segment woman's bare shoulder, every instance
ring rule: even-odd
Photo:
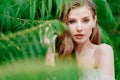
[[[99,45],[98,45],[96,49],[96,53],[100,55],[109,55],[113,54],[113,50],[112,46],[109,45],[104,43]]]
[[[103,71],[108,73],[109,74],[114,77],[114,59],[113,50],[111,46],[107,44],[100,44],[102,45],[98,45],[96,49],[96,54],[95,52],[96,56],[97,65],[98,69],[99,69]]]

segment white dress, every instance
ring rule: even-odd
[[[79,80],[115,80],[113,77],[106,73],[100,70],[96,69],[95,70],[91,70],[83,73]]]

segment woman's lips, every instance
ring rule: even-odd
[[[82,34],[77,34],[74,36],[78,39],[81,39],[85,36]]]

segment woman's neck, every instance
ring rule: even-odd
[[[84,42],[86,43],[81,43],[77,44],[79,43],[76,44],[75,53],[77,54],[81,54],[86,52],[93,48],[94,48],[94,44],[91,43],[89,39],[88,41]]]

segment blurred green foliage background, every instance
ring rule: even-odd
[[[29,79],[33,80],[44,80],[48,78],[48,79],[53,80],[54,75],[57,75],[57,80],[62,79],[63,74],[64,73],[60,71],[65,71],[66,79],[64,80],[78,80],[78,73],[75,66],[74,67],[65,66],[63,63],[61,69],[60,67],[56,67],[54,71],[48,71],[53,69],[45,67],[44,66],[44,59],[47,48],[47,47],[44,43],[45,28],[50,26],[50,31],[49,29],[48,34],[53,34],[48,36],[50,38],[56,34],[60,36],[65,29],[66,29],[66,25],[62,23],[58,20],[57,19],[62,9],[62,5],[64,1],[66,2],[70,2],[70,0],[0,0],[0,80],[25,80]],[[120,49],[120,0],[93,0],[95,3],[97,11],[98,22],[100,27],[102,40],[102,43],[106,43],[110,44],[113,48],[114,49],[115,67],[116,80],[120,80]],[[66,77],[72,75],[74,76],[70,78]],[[73,71],[77,74],[75,75],[74,75],[73,74]],[[55,34],[50,33],[53,31]],[[19,63],[19,60],[23,61]],[[26,64],[28,66],[23,66]],[[37,67],[35,66],[39,66],[39,68]],[[65,67],[66,69],[63,68]]]

